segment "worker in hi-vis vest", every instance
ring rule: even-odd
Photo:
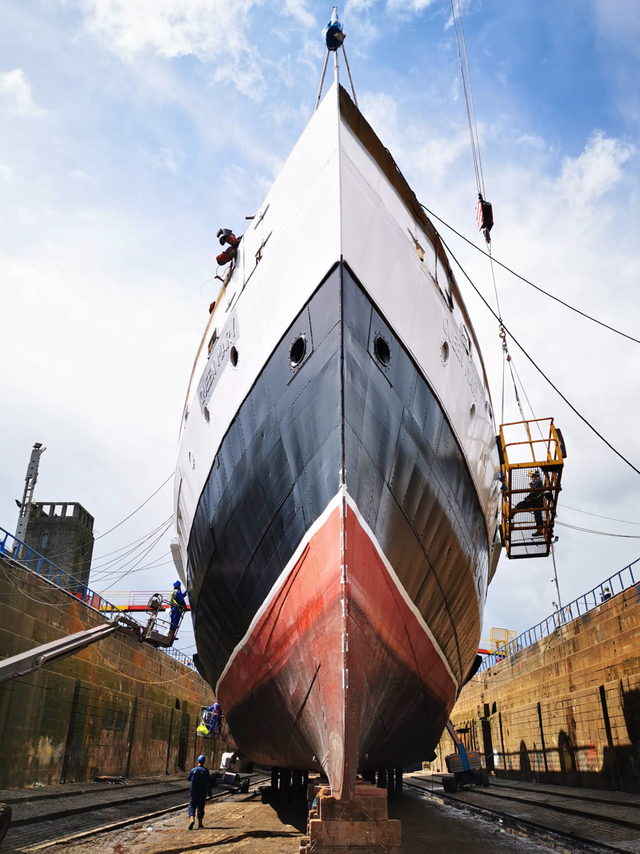
[[[187,607],[184,595],[181,589],[181,581],[175,581],[173,587],[173,591],[170,600],[170,616],[171,620],[169,636],[174,636],[180,622],[181,616],[185,612]]]

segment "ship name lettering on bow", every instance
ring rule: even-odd
[[[198,386],[198,398],[202,411],[210,400],[216,385],[228,361],[231,347],[238,340],[239,332],[237,317],[235,311],[225,325],[208,358],[207,364]]]

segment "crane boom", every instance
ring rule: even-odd
[[[140,637],[141,627],[133,621],[126,618],[120,618],[116,621],[97,626],[56,640],[0,661],[0,684],[15,678],[24,676],[74,654],[116,632],[125,632]]]

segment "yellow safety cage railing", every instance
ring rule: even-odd
[[[508,558],[545,557],[549,555],[553,540],[553,532],[566,450],[561,431],[554,426],[553,417],[511,423],[501,425],[497,441],[501,467],[502,495],[502,514],[501,535]]]

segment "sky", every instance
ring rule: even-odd
[[[138,512],[120,526],[174,471],[179,423],[191,365],[215,294],[216,231],[222,226],[241,231],[262,200],[312,113],[324,53],[320,34],[332,6],[291,0],[0,0],[0,526],[13,533],[31,447],[36,440],[45,444],[35,501],[79,501],[95,517],[96,541],[92,586],[99,591],[168,590],[176,576],[168,554],[169,530],[153,545],[172,515],[171,480]],[[631,336],[639,337],[640,279],[640,5],[632,0],[517,0],[464,0],[462,8],[487,197],[494,206],[493,256],[558,297]],[[476,190],[449,0],[348,0],[339,11],[348,35],[345,43],[361,108],[422,202],[480,247],[475,221]],[[536,416],[553,416],[564,435],[568,451],[558,523],[556,555],[563,604],[640,557],[640,475],[616,455],[576,416],[510,340],[514,365]],[[585,419],[640,470],[639,401],[640,346],[569,311],[498,268],[496,275],[502,317],[509,330]],[[492,625],[522,631],[550,614],[556,597],[550,560],[509,561],[503,556],[486,605],[484,634]],[[483,348],[496,412],[501,415],[502,355],[496,322],[460,273],[459,282]],[[491,305],[495,306],[488,261],[441,225],[443,237]],[[520,419],[508,385],[504,420]],[[193,652],[192,635],[184,630],[179,647]]]

